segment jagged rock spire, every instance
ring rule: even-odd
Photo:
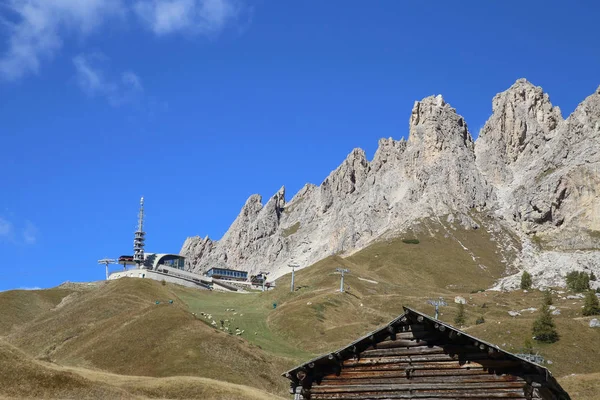
[[[363,247],[385,234],[389,235],[425,218],[448,218],[466,226],[475,226],[471,217],[473,210],[479,210],[509,226],[517,234],[529,234],[533,232],[567,232],[567,226],[585,230],[600,230],[600,217],[588,211],[600,206],[595,187],[600,187],[600,179],[594,169],[600,161],[600,89],[586,99],[566,121],[542,89],[521,78],[507,90],[495,96],[492,102],[493,113],[474,144],[464,119],[440,95],[427,97],[415,103],[410,115],[408,140],[381,139],[373,161],[368,161],[363,150],[356,149],[318,186],[307,184],[287,204],[283,187],[263,205],[260,195],[251,196],[223,238],[216,243],[209,239],[189,238],[181,251],[188,257],[194,270],[203,271],[217,264],[253,272],[263,269],[272,271],[272,278],[288,271],[287,264],[292,258],[303,267],[332,254],[344,254]],[[581,234],[569,246],[593,246],[592,239],[581,240]]]
[[[548,94],[544,93],[541,87],[536,87],[525,79],[519,79],[507,90],[496,95],[492,102],[492,115],[482,129],[477,140],[476,153],[479,168],[492,182],[502,185],[506,184],[513,179],[513,168],[522,169],[529,163],[531,158],[543,153],[545,143],[554,137],[559,126],[563,121],[560,109],[551,103]]]

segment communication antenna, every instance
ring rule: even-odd
[[[292,268],[291,286],[291,292],[294,292],[294,288],[295,268],[299,267],[299,265],[295,264],[288,264],[288,267]]]
[[[144,261],[145,232],[143,231],[144,213],[144,197],[141,197],[140,204],[140,208],[138,216],[138,225],[137,229],[135,233],[134,242],[134,254],[133,259],[138,269],[141,268]]]
[[[439,307],[442,306],[447,306],[447,302],[441,297],[438,298],[440,299],[434,300],[428,300],[427,303],[433,305],[435,308],[435,319],[438,319],[439,313]]]
[[[340,292],[344,293],[344,274],[350,272],[349,269],[340,268],[336,268],[336,271],[341,273],[341,279],[340,288]]]
[[[109,274],[108,268],[109,264],[115,264],[117,263],[115,259],[112,259],[107,258],[99,260],[98,259],[98,264],[104,264],[106,269],[106,280],[108,280]]]

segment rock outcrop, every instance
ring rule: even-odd
[[[363,150],[357,148],[318,186],[307,184],[286,204],[284,187],[263,205],[260,195],[251,196],[223,238],[218,241],[197,237],[187,238],[180,253],[189,259],[189,268],[201,273],[214,266],[225,266],[255,273],[261,270],[271,271],[273,277],[286,273],[291,261],[305,267],[331,254],[349,254],[381,238],[398,234],[422,218],[448,216],[468,229],[477,228],[471,213],[480,212],[493,217],[495,224],[509,230],[524,242],[523,251],[517,259],[517,268],[532,268],[568,258],[573,261],[568,268],[577,269],[600,264],[600,197],[597,192],[600,182],[600,89],[590,96],[565,120],[542,89],[521,78],[506,91],[495,96],[492,105],[493,113],[474,142],[464,119],[439,94],[416,102],[410,115],[408,140],[381,139],[373,160],[369,162]],[[498,284],[511,289],[516,278],[508,277]],[[548,277],[548,283],[558,281],[559,271]],[[579,251],[578,256],[568,257],[572,251]]]

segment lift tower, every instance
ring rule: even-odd
[[[292,268],[291,285],[290,291],[293,292],[294,292],[295,288],[294,286],[295,282],[294,283],[295,273],[295,268],[297,268],[300,266],[297,264],[288,264],[288,267]]]
[[[439,315],[439,308],[442,306],[446,306],[448,305],[446,301],[441,297],[440,296],[438,300],[435,300],[431,299],[427,301],[427,303],[433,305],[435,308],[435,319],[438,319]]]
[[[340,292],[344,293],[344,274],[350,272],[349,269],[341,268],[336,268],[336,271],[340,273],[341,273]]]
[[[108,280],[109,276],[109,270],[108,268],[109,264],[116,264],[116,260],[115,259],[103,258],[105,259],[98,260],[98,264],[104,264],[106,269],[106,280]]]
[[[144,260],[145,233],[143,230],[144,214],[144,199],[145,198],[141,197],[140,204],[140,208],[138,216],[138,225],[136,233],[135,231],[134,244],[134,254],[133,259],[138,269],[142,267]]]

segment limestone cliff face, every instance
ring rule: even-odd
[[[559,108],[551,105],[548,95],[544,93],[540,87],[535,87],[524,79],[520,79],[507,90],[495,96],[492,103],[493,114],[484,126],[478,138],[476,152],[478,160],[477,165],[482,172],[495,186],[503,186],[510,183],[536,158],[544,154],[547,142],[556,136],[557,130],[563,119]]]
[[[261,270],[271,271],[273,277],[286,273],[290,262],[307,266],[329,255],[338,253],[349,254],[384,236],[394,236],[422,218],[448,216],[467,228],[476,227],[470,213],[476,210],[495,217],[496,223],[518,235],[526,245],[535,234],[563,258],[564,252],[577,249],[586,252],[599,248],[600,212],[598,189],[600,182],[600,89],[590,96],[565,120],[542,89],[521,78],[506,91],[495,96],[492,103],[493,113],[474,143],[464,119],[440,96],[432,96],[415,103],[410,116],[408,140],[381,139],[373,160],[368,161],[363,150],[357,148],[318,186],[307,184],[287,204],[283,187],[263,205],[260,195],[251,196],[223,238],[218,241],[197,237],[187,238],[180,253],[188,258],[190,269],[201,273],[214,266],[225,266],[255,273]],[[525,246],[519,260],[521,268],[531,268],[534,263],[551,263],[554,258],[547,252],[542,256],[529,246]],[[598,252],[591,252],[591,260],[598,258]]]
[[[599,126],[600,122],[600,95],[597,91],[582,102],[567,120],[563,120],[557,107],[553,107],[546,93],[524,80],[519,80],[511,88],[495,97],[493,106],[494,112],[482,130],[476,145],[477,167],[493,185],[498,198],[496,205],[499,215],[517,223],[522,231],[528,234],[563,236],[560,240],[565,248],[589,248],[591,243],[587,240],[580,246],[569,242],[566,235],[559,235],[564,231],[571,235],[574,231],[587,230],[598,231],[599,196],[597,192],[600,155]]]

